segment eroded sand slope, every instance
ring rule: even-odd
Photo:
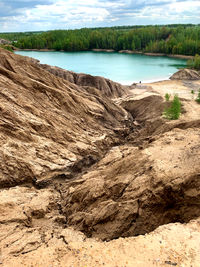
[[[200,152],[200,107],[190,95],[191,88],[198,92],[199,81],[169,81],[157,83],[142,87],[138,86],[127,88],[114,83],[104,89],[104,85],[109,83],[101,78],[96,79],[81,74],[80,84],[63,76],[59,77],[52,73],[51,67],[43,69],[38,62],[0,49],[0,160],[0,265],[5,266],[179,266],[200,266]],[[166,92],[180,94],[183,113],[178,121],[167,121],[161,116],[165,105],[164,96]]]

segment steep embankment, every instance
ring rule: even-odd
[[[96,88],[101,92],[103,96],[112,97],[120,97],[125,94],[129,94],[128,93],[129,86],[124,86],[120,84],[99,76],[92,76],[88,74],[80,73],[75,73],[71,71],[68,71],[58,67],[55,67],[44,64],[40,64],[40,67],[48,71],[58,77],[60,77],[73,83],[77,85],[81,86],[87,90],[89,88],[87,87],[92,87]]]
[[[134,89],[128,92],[128,88],[108,81],[102,78],[81,75],[59,70],[59,73],[54,73],[55,67],[42,66],[34,60],[0,50],[0,156],[0,265],[5,266],[116,266],[198,266],[199,261],[200,233],[199,223],[200,211],[200,193],[199,189],[200,157],[199,143],[200,139],[200,106],[194,100],[182,99],[184,113],[178,121],[167,121],[161,117],[165,105],[163,97],[162,84],[156,83],[146,89]],[[104,242],[87,237],[95,237],[108,240],[120,237],[130,237]],[[170,81],[165,86],[165,90],[169,89]],[[132,237],[150,232],[145,236]],[[76,230],[81,230],[83,234]]]
[[[1,64],[0,69],[1,81],[0,103],[1,117],[1,144],[0,153],[2,154],[0,163],[1,167],[0,186],[5,187],[28,182],[37,184],[39,181],[43,181],[62,174],[71,177],[72,171],[78,172],[84,167],[93,163],[105,153],[107,147],[114,143],[118,142],[120,134],[114,132],[125,132],[126,125],[128,121],[128,116],[126,112],[118,107],[106,97],[102,98],[101,93],[93,88],[88,88],[89,93],[81,87],[58,78],[46,71],[41,69],[38,65],[24,57],[21,57],[1,50],[0,59]]]

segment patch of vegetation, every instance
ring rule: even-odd
[[[196,99],[196,102],[200,104],[200,91],[199,89],[198,95]]]
[[[187,66],[190,68],[193,68],[197,70],[200,70],[200,55],[196,54],[194,58],[195,59],[190,60],[187,62]]]
[[[0,45],[0,47],[9,51],[13,52],[12,46],[8,45]]]
[[[194,94],[194,90],[191,90],[191,94],[195,95]]]
[[[165,99],[168,103],[169,102],[171,95],[167,93],[165,95]]]
[[[173,100],[169,108],[165,108],[164,112],[163,113],[164,117],[170,120],[175,120],[179,119],[181,112],[181,103],[179,97],[176,95],[175,95]]]

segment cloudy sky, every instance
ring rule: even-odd
[[[76,1],[70,0],[0,0],[0,32],[25,31],[47,30],[54,29],[70,29],[86,27],[99,27],[104,26],[127,25],[165,24],[178,23],[200,23],[200,0],[80,0]]]

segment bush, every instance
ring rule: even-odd
[[[171,95],[167,93],[166,92],[165,97],[166,101],[168,102],[170,99]]]
[[[200,104],[200,91],[199,89],[198,95],[196,99],[196,102]]]
[[[176,95],[175,95],[170,107],[165,109],[163,114],[165,118],[169,119],[170,120],[174,120],[179,119],[181,112],[181,103],[178,96]]]
[[[194,90],[191,90],[191,94],[194,94]]]
[[[200,55],[196,54],[194,58],[195,59],[189,60],[188,59],[187,66],[187,67],[192,68],[199,70],[200,70]]]
[[[9,45],[0,45],[0,47],[6,50],[13,52],[13,50],[11,46]]]

